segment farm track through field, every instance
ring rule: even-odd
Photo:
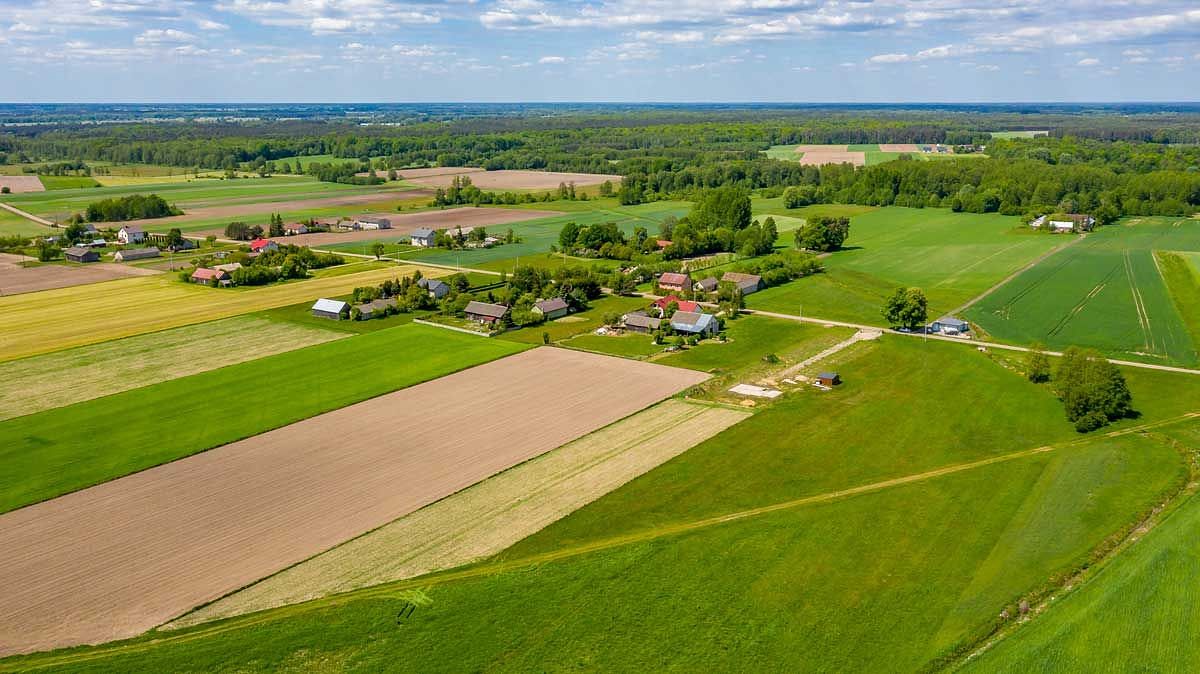
[[[1152,353],[1158,353],[1151,328],[1150,319],[1146,310],[1143,298],[1137,284],[1131,259],[1131,253],[1127,248],[1123,253],[1123,261],[1134,304],[1135,310],[1143,337],[1143,348]],[[1163,351],[1165,352],[1165,345]]]
[[[1196,419],[1200,412],[1189,412],[1184,414],[1099,435],[1050,445],[1045,445],[876,482],[687,522],[672,524],[511,560],[482,564],[455,571],[357,590],[319,600],[254,613],[175,634],[165,635],[158,633],[151,639],[44,657],[8,664],[0,660],[0,671],[26,671],[49,667],[78,665],[110,657],[144,652],[166,645],[187,643],[301,614],[372,598],[403,597],[407,591],[516,571],[584,555],[685,534],[721,525],[812,505],[816,505],[954,474],[1086,444],[1098,438],[1110,438],[1145,431]]]
[[[965,303],[949,312],[952,315],[957,315],[983,300],[1010,282],[1062,250],[1083,240],[1086,235],[1069,240],[1044,253],[1025,265],[1009,274],[1004,278]]]
[[[1055,336],[1065,328],[1087,305],[1096,296],[1103,291],[1109,281],[1120,269],[1122,265],[1118,264],[1113,266],[1107,274],[1081,299],[1047,332],[1047,336]]]

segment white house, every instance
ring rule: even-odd
[[[428,228],[416,228],[410,236],[411,245],[422,247],[433,247],[435,238],[435,231]]]
[[[141,227],[134,225],[123,226],[118,232],[117,237],[120,244],[127,245],[134,243],[140,243],[144,241],[147,236]]]

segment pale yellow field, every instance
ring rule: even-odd
[[[198,325],[186,326],[0,364],[0,378],[5,384],[0,390],[0,420],[55,408],[160,382],[348,336],[348,333],[251,317],[235,317]]]
[[[206,606],[166,625],[175,628],[283,605],[466,564],[497,553],[751,415],[749,411],[667,400],[522,464]]]
[[[450,274],[447,270],[416,265],[399,265],[389,268],[325,278],[318,278],[250,289],[217,289],[182,283],[173,275],[124,279],[81,286],[0,297],[0,362],[48,352],[263,310],[348,293],[358,286],[376,285],[386,279],[409,275],[419,269],[424,276],[436,277]]]

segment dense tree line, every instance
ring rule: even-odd
[[[183,213],[156,194],[145,195],[134,194],[121,197],[106,199],[89,204],[85,211],[84,216],[88,222],[109,222],[168,217]]]

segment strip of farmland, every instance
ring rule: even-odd
[[[407,237],[417,228],[426,227],[434,230],[486,226],[505,224],[527,220],[565,215],[557,211],[520,209],[462,207],[458,208],[403,214],[383,214],[391,223],[391,229],[317,233],[278,237],[273,239],[281,243],[319,247],[327,244],[369,240]],[[212,233],[220,233],[218,229]]]
[[[554,450],[269,578],[174,621],[168,627],[175,628],[302,601],[467,564],[499,552],[751,415],[750,411],[669,400]]]
[[[207,452],[0,516],[0,630],[0,655],[103,641],[135,635],[182,613],[380,526],[706,379],[702,373],[554,348],[542,347],[306,420]]]

